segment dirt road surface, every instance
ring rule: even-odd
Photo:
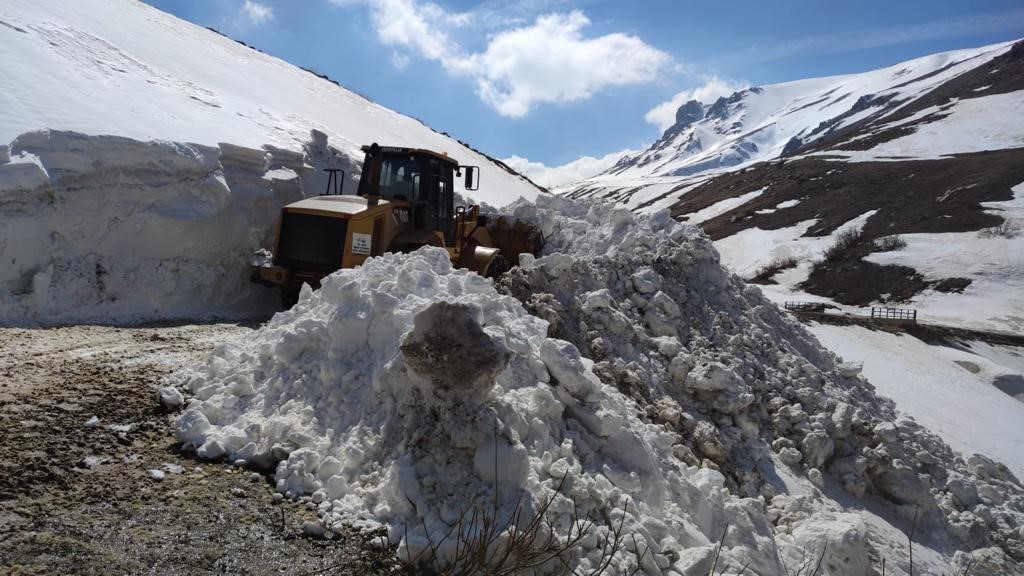
[[[173,417],[156,402],[155,389],[161,378],[178,368],[201,359],[217,345],[250,335],[252,327],[230,323],[127,328],[82,326],[42,329],[0,328],[0,574],[379,574],[384,553],[357,533],[327,539],[304,536],[304,526],[317,516],[302,503],[274,503],[270,476],[220,463],[206,463],[180,452],[173,431]]]

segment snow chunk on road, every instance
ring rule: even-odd
[[[177,409],[184,405],[184,397],[178,389],[172,386],[165,386],[157,390],[157,398],[161,405],[168,409]]]
[[[482,310],[479,306],[441,301],[432,305],[415,316],[413,330],[404,335],[400,349],[411,378],[422,381],[429,392],[440,393],[449,392],[467,394],[477,394],[485,392],[496,376],[505,369],[511,355],[510,351],[501,340],[494,340],[481,329]],[[471,358],[472,362],[458,361]]]

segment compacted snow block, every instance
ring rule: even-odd
[[[412,377],[423,381],[429,389],[447,392],[476,393],[487,390],[495,378],[507,365],[512,352],[499,340],[493,340],[480,327],[482,312],[476,305],[442,302],[434,304],[415,316],[413,329],[404,336],[400,347],[403,359]]]

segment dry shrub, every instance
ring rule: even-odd
[[[1000,225],[983,229],[979,232],[979,236],[985,238],[993,238],[1000,237],[1009,239],[1010,238],[1014,238],[1020,231],[1020,223],[1011,219],[1005,219]]]
[[[799,260],[794,257],[790,256],[788,257],[778,257],[766,264],[761,266],[755,271],[755,275],[749,280],[752,282],[767,282],[775,275],[783,270],[794,268],[799,264]]]
[[[605,572],[616,554],[625,547],[627,536],[624,532],[624,512],[616,524],[608,515],[604,519],[611,530],[599,538],[600,559],[595,568],[582,573],[572,568],[572,561],[580,552],[580,543],[596,526],[589,516],[581,517],[575,507],[573,520],[564,539],[557,536],[555,526],[546,518],[547,512],[565,482],[564,476],[553,495],[540,503],[535,512],[528,512],[520,498],[511,514],[504,520],[500,519],[497,503],[467,507],[442,537],[436,543],[425,529],[429,544],[416,555],[395,554],[399,572],[407,574],[430,574],[440,576],[466,576],[480,574],[491,576],[515,575],[544,567],[546,573],[577,576],[597,576]],[[644,548],[632,573],[637,574],[648,551]],[[642,546],[632,535],[634,550],[641,550]]]
[[[864,240],[863,231],[859,228],[850,227],[842,230],[838,233],[835,241],[832,246],[826,249],[824,253],[824,260],[827,262],[835,261],[841,258],[845,252],[861,244]]]
[[[899,235],[890,235],[877,239],[875,242],[876,247],[881,251],[896,251],[906,248],[907,244],[904,238]]]

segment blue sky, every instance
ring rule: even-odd
[[[746,86],[874,69],[933,52],[991,44],[1024,36],[1024,7],[1019,0],[929,1],[744,1],[725,2],[561,0],[203,0],[146,0],[154,6],[201,25],[210,26],[287,61],[320,71],[372,100],[448,132],[497,157],[521,156],[553,167],[585,155],[599,156],[652,143],[670,120],[675,102],[694,94],[708,100]]]

